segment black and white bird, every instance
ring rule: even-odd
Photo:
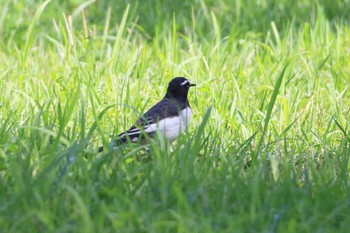
[[[155,136],[157,131],[171,144],[180,134],[184,132],[192,117],[192,111],[188,99],[188,92],[191,87],[197,85],[190,83],[189,80],[183,77],[177,77],[172,80],[169,83],[165,97],[150,109],[128,130],[118,135],[117,139],[111,143],[110,142],[111,147],[116,147],[119,145],[129,142],[139,142],[145,139],[147,134],[151,139]],[[103,152],[103,147],[100,147],[98,151]]]

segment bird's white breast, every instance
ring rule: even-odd
[[[192,111],[190,107],[186,107],[185,109],[180,112],[181,123],[182,129],[181,127],[182,132],[184,132],[187,126],[190,122],[192,117]]]
[[[170,118],[166,118],[161,120],[156,124],[152,124],[144,130],[149,133],[158,130],[170,143],[174,141],[179,135],[181,133],[185,132],[187,126],[190,122],[192,116],[192,112],[190,107],[188,107],[181,111],[180,111],[179,115]]]

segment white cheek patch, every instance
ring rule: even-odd
[[[186,80],[184,81],[179,85],[183,86],[190,83],[188,80]]]

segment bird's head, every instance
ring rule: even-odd
[[[166,95],[166,97],[172,98],[187,99],[187,95],[190,87],[195,86],[196,86],[195,84],[191,84],[189,80],[183,77],[177,77],[173,79],[169,82],[169,83]]]

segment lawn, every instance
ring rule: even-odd
[[[139,1],[75,0],[70,1],[2,0],[0,10],[0,232],[348,232],[350,227],[350,15],[350,0],[257,0],[249,1],[235,0]],[[104,145],[132,125],[141,113],[163,98],[169,81],[176,76],[184,76],[197,85],[189,94],[193,115],[191,127],[169,148],[160,139],[148,145],[128,145],[115,151],[96,152],[99,146]]]

